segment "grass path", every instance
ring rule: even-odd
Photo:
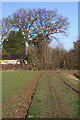
[[[51,106],[50,95],[50,91],[48,85],[48,78],[47,80],[46,75],[47,74],[43,73],[38,83],[35,95],[34,94],[34,99],[29,110],[30,112],[29,111],[29,116],[27,117],[32,116],[36,118],[45,118],[46,115],[46,119],[47,118],[51,117]]]

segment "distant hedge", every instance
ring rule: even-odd
[[[21,65],[23,64],[17,64],[15,65],[9,64],[5,65],[2,65],[2,70],[33,70],[33,66],[29,64]]]

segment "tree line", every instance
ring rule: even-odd
[[[26,9],[21,9],[16,12],[12,15],[2,19],[2,36],[1,40],[2,44],[2,55],[6,55],[9,56],[13,55],[20,56],[19,59],[23,59],[26,57],[28,64],[32,65],[32,69],[63,69],[61,68],[67,69],[65,68],[72,69],[77,69],[78,67],[79,66],[75,64],[79,61],[75,59],[78,58],[77,52],[77,48],[69,51],[68,53],[66,50],[57,48],[54,49],[49,46],[52,40],[56,40],[59,44],[60,41],[55,37],[57,34],[62,34],[66,36],[67,36],[67,32],[69,25],[69,23],[68,18],[64,17],[65,16],[60,15],[56,9],[52,10],[40,9],[30,9],[24,10]],[[26,52],[26,42],[28,45],[28,49]],[[72,63],[72,58],[74,59]],[[76,54],[76,58],[75,56]],[[71,65],[72,64],[74,65]]]

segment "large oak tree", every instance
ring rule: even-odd
[[[18,29],[16,30],[21,29],[23,31],[25,38],[26,36],[26,41],[29,42],[29,41],[34,39],[37,38],[36,40],[40,42],[41,40],[41,42],[46,39],[48,39],[50,42],[52,38],[53,38],[57,40],[55,37],[55,34],[61,33],[66,35],[67,30],[69,25],[68,19],[67,18],[62,16],[63,15],[58,14],[57,10],[47,10],[43,8],[44,9],[28,9],[30,10],[21,9],[16,12],[12,15],[7,17],[8,18],[3,18],[2,23],[2,39],[10,33],[11,29]],[[40,40],[39,41],[39,36],[42,36],[42,39]]]

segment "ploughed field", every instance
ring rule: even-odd
[[[68,73],[65,73],[65,71],[9,71],[7,72],[2,72],[2,117],[5,118],[46,118],[78,118],[79,116],[79,97],[80,93],[79,88],[80,83],[79,80]]]

